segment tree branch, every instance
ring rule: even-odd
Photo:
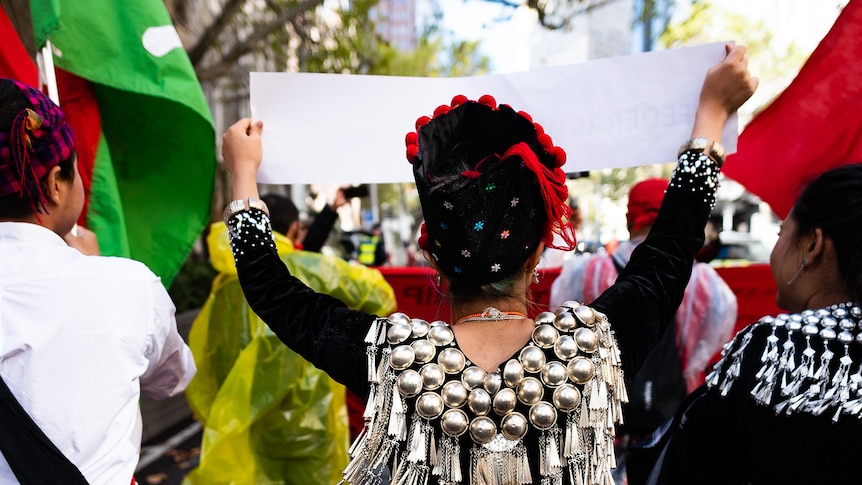
[[[245,39],[234,45],[232,49],[213,65],[198,69],[196,69],[198,77],[200,81],[206,81],[214,79],[224,72],[226,67],[234,63],[243,55],[251,51],[258,43],[264,39],[271,33],[281,27],[291,19],[322,4],[324,0],[306,0],[296,5],[287,9],[271,21],[255,29],[254,33]]]
[[[193,66],[197,66],[205,54],[213,44],[215,40],[225,29],[245,2],[245,0],[227,0],[220,13],[209,27],[204,30],[204,32],[193,47],[189,50],[188,54]]]

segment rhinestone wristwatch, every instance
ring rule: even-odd
[[[262,211],[269,216],[269,211],[267,205],[260,199],[251,197],[246,200],[240,199],[234,200],[228,203],[224,211],[223,216],[225,223],[234,215],[239,212],[254,208]]]
[[[681,156],[685,151],[694,150],[704,152],[717,164],[719,168],[723,166],[725,159],[725,151],[723,146],[719,142],[699,137],[700,138],[693,138],[684,143],[679,149],[678,156]],[[706,152],[707,148],[710,151]]]

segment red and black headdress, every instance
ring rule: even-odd
[[[497,105],[493,97],[486,95],[473,102],[462,96],[456,96],[450,105],[437,107],[432,118],[422,117],[416,123],[417,132],[409,133],[406,138],[408,160],[412,163],[425,221],[419,246],[429,251],[446,276],[473,285],[482,285],[499,281],[516,273],[542,241],[548,246],[569,250],[575,246],[574,230],[568,220],[571,213],[565,174],[561,168],[565,161],[565,153],[525,112],[516,112],[506,104]],[[553,245],[555,234],[562,235],[563,247]]]
[[[32,201],[34,212],[43,212],[45,200],[40,187],[40,179],[55,166],[71,157],[74,151],[73,135],[60,108],[40,91],[17,81],[8,79],[3,81],[13,83],[27,99],[31,106],[19,112],[13,120],[9,132],[0,132],[0,197],[16,194],[28,198]]]

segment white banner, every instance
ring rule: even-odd
[[[415,120],[422,115],[431,116],[437,105],[448,104],[454,95],[463,94],[474,100],[483,94],[530,114],[567,153],[566,172],[647,165],[675,161],[678,148],[689,137],[705,72],[725,56],[724,42],[706,45],[597,60],[579,64],[542,68],[526,72],[454,78],[430,78],[299,73],[251,73],[251,113],[254,120],[263,120],[263,159],[258,182],[276,184],[413,182],[412,172],[405,154],[404,136],[415,129]],[[725,128],[724,145],[728,154],[736,150],[737,118],[733,115]]]

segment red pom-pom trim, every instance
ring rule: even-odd
[[[421,116],[416,120],[415,127],[417,131],[423,126],[432,120],[431,119],[431,118],[427,116]]]
[[[542,146],[544,149],[548,150],[554,146],[551,137],[548,135],[543,133],[537,137],[538,141]]]
[[[418,145],[414,144],[412,144],[407,146],[406,153],[407,160],[412,163],[412,160],[417,156],[418,152]]]
[[[529,121],[532,122],[533,120],[531,116],[527,113],[523,111],[518,111],[517,113],[521,116],[525,118]]]
[[[537,133],[537,136],[542,136],[540,135],[546,134],[542,125],[538,123],[533,123]]]
[[[418,239],[418,245],[421,250],[428,250],[428,236],[427,231],[426,224],[423,222],[420,228],[420,235]]]
[[[443,115],[449,112],[451,109],[449,106],[445,105],[439,105],[434,111],[433,116],[435,117]]]
[[[557,167],[561,167],[566,163],[567,156],[564,150],[561,147],[555,146],[548,149],[548,152],[555,158]]]
[[[453,97],[450,104],[451,107],[454,108],[463,104],[469,101],[469,99],[464,95],[460,94]]]
[[[479,103],[496,109],[497,107],[497,103],[494,97],[490,95],[486,94],[482,96],[478,99]]]
[[[405,140],[405,144],[407,145],[416,144],[418,140],[418,136],[416,132],[410,132],[406,134]]]

